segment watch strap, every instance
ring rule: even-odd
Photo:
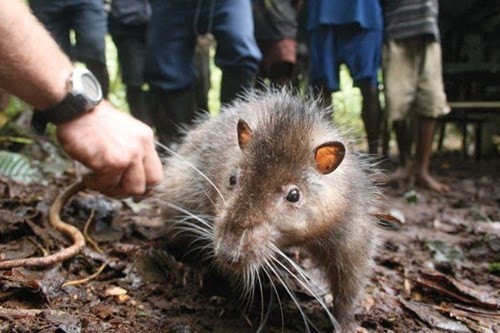
[[[87,102],[83,96],[79,95],[73,95],[69,92],[63,100],[54,107],[47,110],[35,110],[31,122],[33,127],[39,132],[44,132],[47,124],[50,123],[57,125],[70,121],[76,118],[87,110]]]

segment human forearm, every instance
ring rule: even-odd
[[[0,1],[0,87],[19,97],[39,109],[46,109],[53,106],[63,99],[68,90],[66,84],[72,71],[72,63],[60,49],[50,35],[30,12],[29,8],[19,0],[12,1]]]
[[[141,195],[151,186],[156,184],[162,180],[163,174],[161,162],[155,150],[154,138],[152,129],[128,115],[121,112],[106,101],[102,101],[93,108],[57,125],[56,134],[63,149],[73,158],[81,162],[92,170],[93,174],[85,178],[85,182],[88,187],[109,195],[119,196],[126,195]],[[59,104],[65,97],[69,90],[67,85],[73,71],[72,63],[58,47],[55,42],[20,0],[0,1],[0,87],[23,99],[38,109],[50,109],[54,112],[66,112],[65,103]],[[52,108],[58,104],[59,108]]]

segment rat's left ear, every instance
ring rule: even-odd
[[[343,160],[345,155],[345,146],[341,143],[337,141],[332,141],[321,144],[317,147],[314,152],[315,158],[315,163],[316,169],[319,173],[324,174],[328,174],[335,170],[340,164]]]
[[[248,124],[243,119],[239,119],[237,126],[238,139],[238,143],[240,147],[241,150],[244,150],[247,145],[248,145],[252,138],[252,131]]]

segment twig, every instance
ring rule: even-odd
[[[85,188],[82,182],[79,181],[72,184],[59,195],[51,206],[49,213],[49,219],[53,228],[71,238],[73,245],[58,252],[48,256],[31,258],[17,259],[4,261],[0,261],[0,270],[10,269],[16,267],[47,267],[66,260],[80,253],[85,246],[85,239],[79,229],[62,221],[60,217],[60,211],[69,199]]]
[[[34,239],[30,237],[27,239],[32,243],[42,252],[43,256],[45,256],[49,255],[49,251],[46,249]]]
[[[34,141],[31,139],[22,137],[8,136],[1,136],[0,139],[0,143],[5,143],[3,142],[10,143],[28,144],[32,144]]]
[[[95,251],[96,251],[101,254],[105,254],[104,253],[99,247],[96,241],[93,240],[90,236],[88,232],[88,229],[93,219],[95,213],[94,209],[92,209],[89,217],[86,222],[83,230],[83,234],[87,242],[91,244]]]
[[[77,280],[73,280],[65,282],[62,286],[62,287],[71,286],[82,284],[88,282],[96,277],[100,274],[101,274],[104,269],[107,265],[107,262],[104,262],[95,273],[85,278]]]
[[[66,316],[69,314],[63,311],[47,309],[12,309],[8,308],[0,307],[0,317],[3,318],[13,318],[34,317],[40,315],[44,313],[49,313],[54,314],[60,316]]]

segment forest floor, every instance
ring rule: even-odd
[[[224,277],[216,277],[207,269],[182,261],[182,255],[169,252],[147,227],[158,222],[158,218],[142,209],[141,204],[109,199],[95,193],[81,193],[64,208],[63,219],[82,230],[93,214],[88,233],[99,246],[93,247],[89,242],[83,253],[62,263],[43,269],[14,268],[0,271],[0,332],[168,332],[174,333],[209,332],[256,332],[262,317],[260,302],[256,299],[253,307],[244,308],[237,291],[232,291]],[[500,160],[466,161],[452,154],[435,155],[432,171],[438,178],[450,185],[452,190],[444,195],[417,188],[413,191],[406,187],[385,187],[383,201],[379,209],[381,241],[373,274],[357,307],[356,320],[367,332],[500,332]],[[50,227],[47,220],[48,210],[56,195],[72,182],[74,175],[66,170],[56,176],[46,177],[42,184],[23,185],[6,178],[0,178],[0,260],[37,256],[69,246],[69,241]],[[262,332],[306,332],[306,324],[284,291],[278,288],[281,302],[274,300]],[[301,306],[313,324],[309,325],[312,332],[332,332],[332,327],[321,307],[305,292],[292,285]],[[89,281],[68,282],[90,277]]]

